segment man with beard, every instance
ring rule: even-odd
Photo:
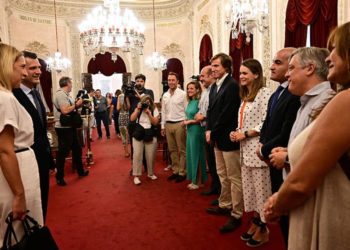
[[[135,76],[135,94],[131,96],[127,96],[127,99],[129,99],[130,106],[129,107],[129,113],[132,114],[136,107],[142,95],[149,95],[154,101],[154,94],[152,90],[150,89],[146,89],[145,86],[146,79],[145,75],[141,74],[139,74]]]

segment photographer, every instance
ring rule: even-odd
[[[89,171],[84,170],[82,160],[82,149],[79,143],[76,128],[72,127],[62,126],[60,121],[60,117],[61,113],[66,115],[77,109],[82,106],[83,101],[82,98],[78,98],[75,102],[69,93],[71,92],[72,88],[72,82],[71,78],[67,77],[62,77],[59,81],[60,88],[55,94],[53,103],[54,105],[55,129],[57,134],[58,140],[58,152],[56,160],[56,166],[57,170],[56,179],[58,186],[65,186],[64,173],[65,159],[68,155],[71,150],[72,152],[72,161],[75,166],[80,177],[84,177],[88,175]]]
[[[140,101],[141,97],[144,95],[149,95],[152,100],[154,101],[154,94],[152,90],[150,89],[146,89],[145,86],[146,79],[145,75],[141,74],[139,74],[135,76],[135,82],[133,92],[132,91],[129,95],[127,90],[126,97],[128,99],[129,109],[130,114],[132,114],[134,111],[137,105]]]
[[[139,129],[135,129],[132,140],[133,142],[134,153],[133,154],[133,168],[134,184],[137,185],[141,184],[139,177],[142,173],[142,167],[143,153],[145,150],[145,159],[147,163],[148,168],[148,176],[152,181],[157,179],[153,172],[157,143],[156,132],[154,126],[158,125],[159,121],[159,113],[153,102],[152,98],[148,95],[144,95],[139,102],[130,117],[130,121],[135,122],[139,124],[141,128],[141,136],[135,136]]]
[[[145,86],[146,79],[145,75],[141,74],[139,74],[135,76],[135,82],[130,84],[125,87],[123,91],[124,91],[126,98],[126,102],[128,106],[130,116],[133,113],[142,96],[147,95],[154,101],[154,94],[152,90],[150,89],[146,89]],[[132,137],[133,129],[133,124],[134,122],[130,120],[130,124],[131,124],[128,128],[130,138]],[[147,169],[147,163],[145,160],[143,163],[145,170]],[[132,139],[131,141],[131,151],[133,155],[133,148]],[[145,155],[144,153],[144,157],[145,159]]]

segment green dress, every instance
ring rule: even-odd
[[[206,168],[205,153],[205,131],[203,127],[199,124],[193,124],[187,125],[186,150],[187,179],[192,181],[192,183],[197,184],[197,179],[198,167],[200,167],[200,171],[201,175],[200,177],[203,182],[207,180]],[[199,110],[198,105],[199,100],[191,100],[188,105],[186,109],[186,117],[188,120],[192,120]]]

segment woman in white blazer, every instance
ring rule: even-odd
[[[242,102],[239,110],[238,119],[238,128],[230,133],[230,140],[240,142],[240,152],[243,195],[245,212],[255,211],[249,230],[241,236],[242,240],[247,241],[247,245],[253,247],[258,246],[268,241],[268,237],[269,233],[265,221],[263,214],[263,208],[264,202],[271,194],[271,187],[269,167],[262,161],[258,157],[254,151],[259,143],[260,130],[263,124],[266,115],[268,102],[272,92],[269,88],[263,87],[264,83],[261,63],[254,59],[248,59],[242,62],[240,69],[240,95]]]

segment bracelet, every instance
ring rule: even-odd
[[[244,134],[245,137],[248,138],[249,138],[249,136],[248,131],[245,131]]]

